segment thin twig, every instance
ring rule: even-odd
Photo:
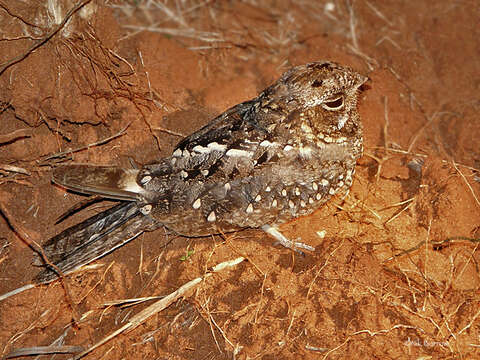
[[[461,176],[464,181],[472,194],[473,197],[478,206],[480,207],[480,202],[473,189],[470,184],[467,180],[463,173],[461,172],[454,161],[452,161],[452,163],[455,169]]]
[[[0,170],[5,170],[3,171],[18,173],[31,176],[31,173],[25,169],[16,166],[5,164],[6,165],[0,164]]]
[[[38,48],[46,43],[64,27],[66,23],[73,15],[73,14],[79,10],[87,4],[93,0],[84,0],[84,1],[77,3],[73,8],[69,10],[60,24],[51,31],[43,38],[39,41],[34,44],[26,51],[22,54],[17,56],[10,60],[0,65],[0,76],[7,69],[11,66],[18,63],[26,58]]]
[[[39,28],[40,28],[39,26],[25,20],[20,16],[15,14],[8,8],[2,3],[0,1],[0,8],[3,8],[10,16],[19,20],[25,24],[32,27]]]
[[[61,280],[61,283],[66,295],[67,301],[73,313],[73,316],[75,320],[78,318],[78,313],[73,303],[71,294],[67,283],[64,279],[64,275],[62,271],[53,263],[49,259],[44,251],[43,247],[26,232],[14,219],[6,207],[0,199],[0,211],[3,215],[7,221],[9,225],[18,236],[35,251],[39,254],[46,265],[47,266],[56,273]],[[30,285],[25,285],[22,291],[26,290],[31,288]],[[12,295],[12,292],[9,293]]]
[[[349,24],[352,40],[352,45],[354,49],[359,50],[358,42],[356,34],[356,20],[353,6],[353,2],[347,1],[347,5],[349,12]]]
[[[381,19],[385,21],[389,26],[393,26],[392,22],[382,13],[368,1],[366,1],[367,6]]]
[[[451,242],[458,241],[468,241],[475,244],[480,242],[480,238],[470,238],[462,236],[454,236],[456,237],[451,237],[443,240],[437,241],[429,241],[430,244],[435,248],[440,248],[447,244]],[[386,261],[389,261],[397,257],[402,256],[408,254],[417,250],[427,242],[423,240],[422,240],[414,246],[410,248],[405,250],[401,250],[400,252],[386,259]]]
[[[185,137],[185,135],[178,132],[176,132],[172,130],[165,128],[157,126],[150,128],[153,130],[155,130],[167,133],[167,134],[179,137]]]
[[[1,134],[0,137],[0,144],[7,143],[9,143],[18,139],[19,139],[32,136],[31,135],[32,131],[31,129],[19,129],[14,131],[7,134]]]
[[[54,354],[64,354],[75,353],[83,350],[83,346],[74,346],[65,345],[61,346],[40,346],[24,348],[20,348],[13,351],[6,355],[5,359],[13,358],[23,356],[43,355]]]
[[[50,160],[56,158],[62,157],[65,155],[77,152],[88,149],[95,146],[102,145],[118,137],[123,136],[126,132],[127,128],[131,125],[129,123],[119,132],[109,137],[99,141],[73,149],[56,153],[52,155],[51,155],[44,159],[45,161]]]
[[[411,207],[414,203],[415,202],[411,201],[402,209],[385,222],[385,225],[396,219],[398,217],[404,212]]]
[[[200,283],[209,277],[213,274],[226,268],[235,266],[244,261],[245,257],[238,257],[238,258],[218,264],[208,273],[203,276],[194,279],[186,283],[173,292],[166,296],[162,299],[149,306],[134,316],[123,326],[107,336],[83,352],[74,357],[73,360],[78,360],[118,335],[126,331],[131,331],[143,323],[145,320],[163,310],[178,299],[187,296],[187,293],[195,288]]]

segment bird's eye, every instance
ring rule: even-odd
[[[341,109],[344,105],[344,98],[343,94],[339,94],[333,96],[325,101],[322,105],[323,108],[330,111],[335,111]]]

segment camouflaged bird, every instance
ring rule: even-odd
[[[51,263],[57,267],[55,271],[49,266],[37,276],[36,280],[44,283],[57,277],[57,270],[66,273],[110,252],[144,232],[164,227],[178,234],[191,237],[234,231],[246,228],[261,228],[277,238],[284,246],[314,249],[301,243],[292,243],[276,230],[275,226],[297,217],[309,214],[329,200],[332,195],[351,186],[355,165],[363,150],[362,129],[357,109],[358,89],[368,78],[347,67],[331,62],[316,62],[291,68],[276,82],[254,99],[234,106],[179,143],[170,156],[140,169],[125,169],[107,166],[74,165],[59,167],[54,171],[53,182],[72,190],[123,201],[110,209],[64,231],[44,244],[44,252]]]

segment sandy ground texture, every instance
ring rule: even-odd
[[[87,359],[327,359],[364,358],[399,359],[468,359],[480,357],[480,253],[476,251],[480,240],[480,96],[480,3],[476,1],[378,1],[374,0],[336,1],[217,1],[191,0],[83,1],[81,10],[74,0],[25,1],[0,1],[0,294],[30,283],[37,272],[28,243],[41,243],[63,229],[111,205],[100,201],[55,226],[57,217],[85,198],[50,184],[52,168],[72,161],[126,166],[147,163],[169,154],[182,135],[187,135],[229,107],[253,97],[289,67],[323,58],[348,65],[371,77],[370,88],[361,95],[359,110],[364,125],[365,153],[359,162],[353,186],[347,198],[337,198],[313,214],[282,226],[283,234],[314,246],[317,250],[302,257],[272,244],[273,240],[259,231],[250,230],[223,237],[195,239],[168,236],[161,230],[146,234],[81,271],[49,285],[36,287],[0,302],[0,356],[71,350],[71,354],[43,355],[39,358],[65,359],[88,349],[116,331],[112,338],[83,357]],[[165,299],[166,307],[151,308],[159,299],[180,289],[186,291]],[[240,258],[246,258],[213,273],[214,265]],[[142,302],[129,299],[156,297]]]

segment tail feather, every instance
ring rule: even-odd
[[[55,183],[80,193],[100,195],[105,198],[134,201],[143,199],[142,196],[146,191],[137,183],[137,176],[140,170],[132,169],[127,169],[111,166],[94,166],[82,164],[76,164],[74,165],[68,165],[59,167],[54,170],[53,179]]]
[[[128,202],[119,204],[80,223],[69,228],[47,241],[43,246],[43,250],[49,262],[55,265],[63,274],[71,272],[79,267],[84,265],[105,255],[135,238],[145,231],[154,229],[159,226],[151,217],[142,213],[135,202]],[[36,276],[35,280],[40,283],[45,283],[57,279],[58,273],[47,264],[44,264],[40,255],[36,262],[45,265],[45,269]]]

